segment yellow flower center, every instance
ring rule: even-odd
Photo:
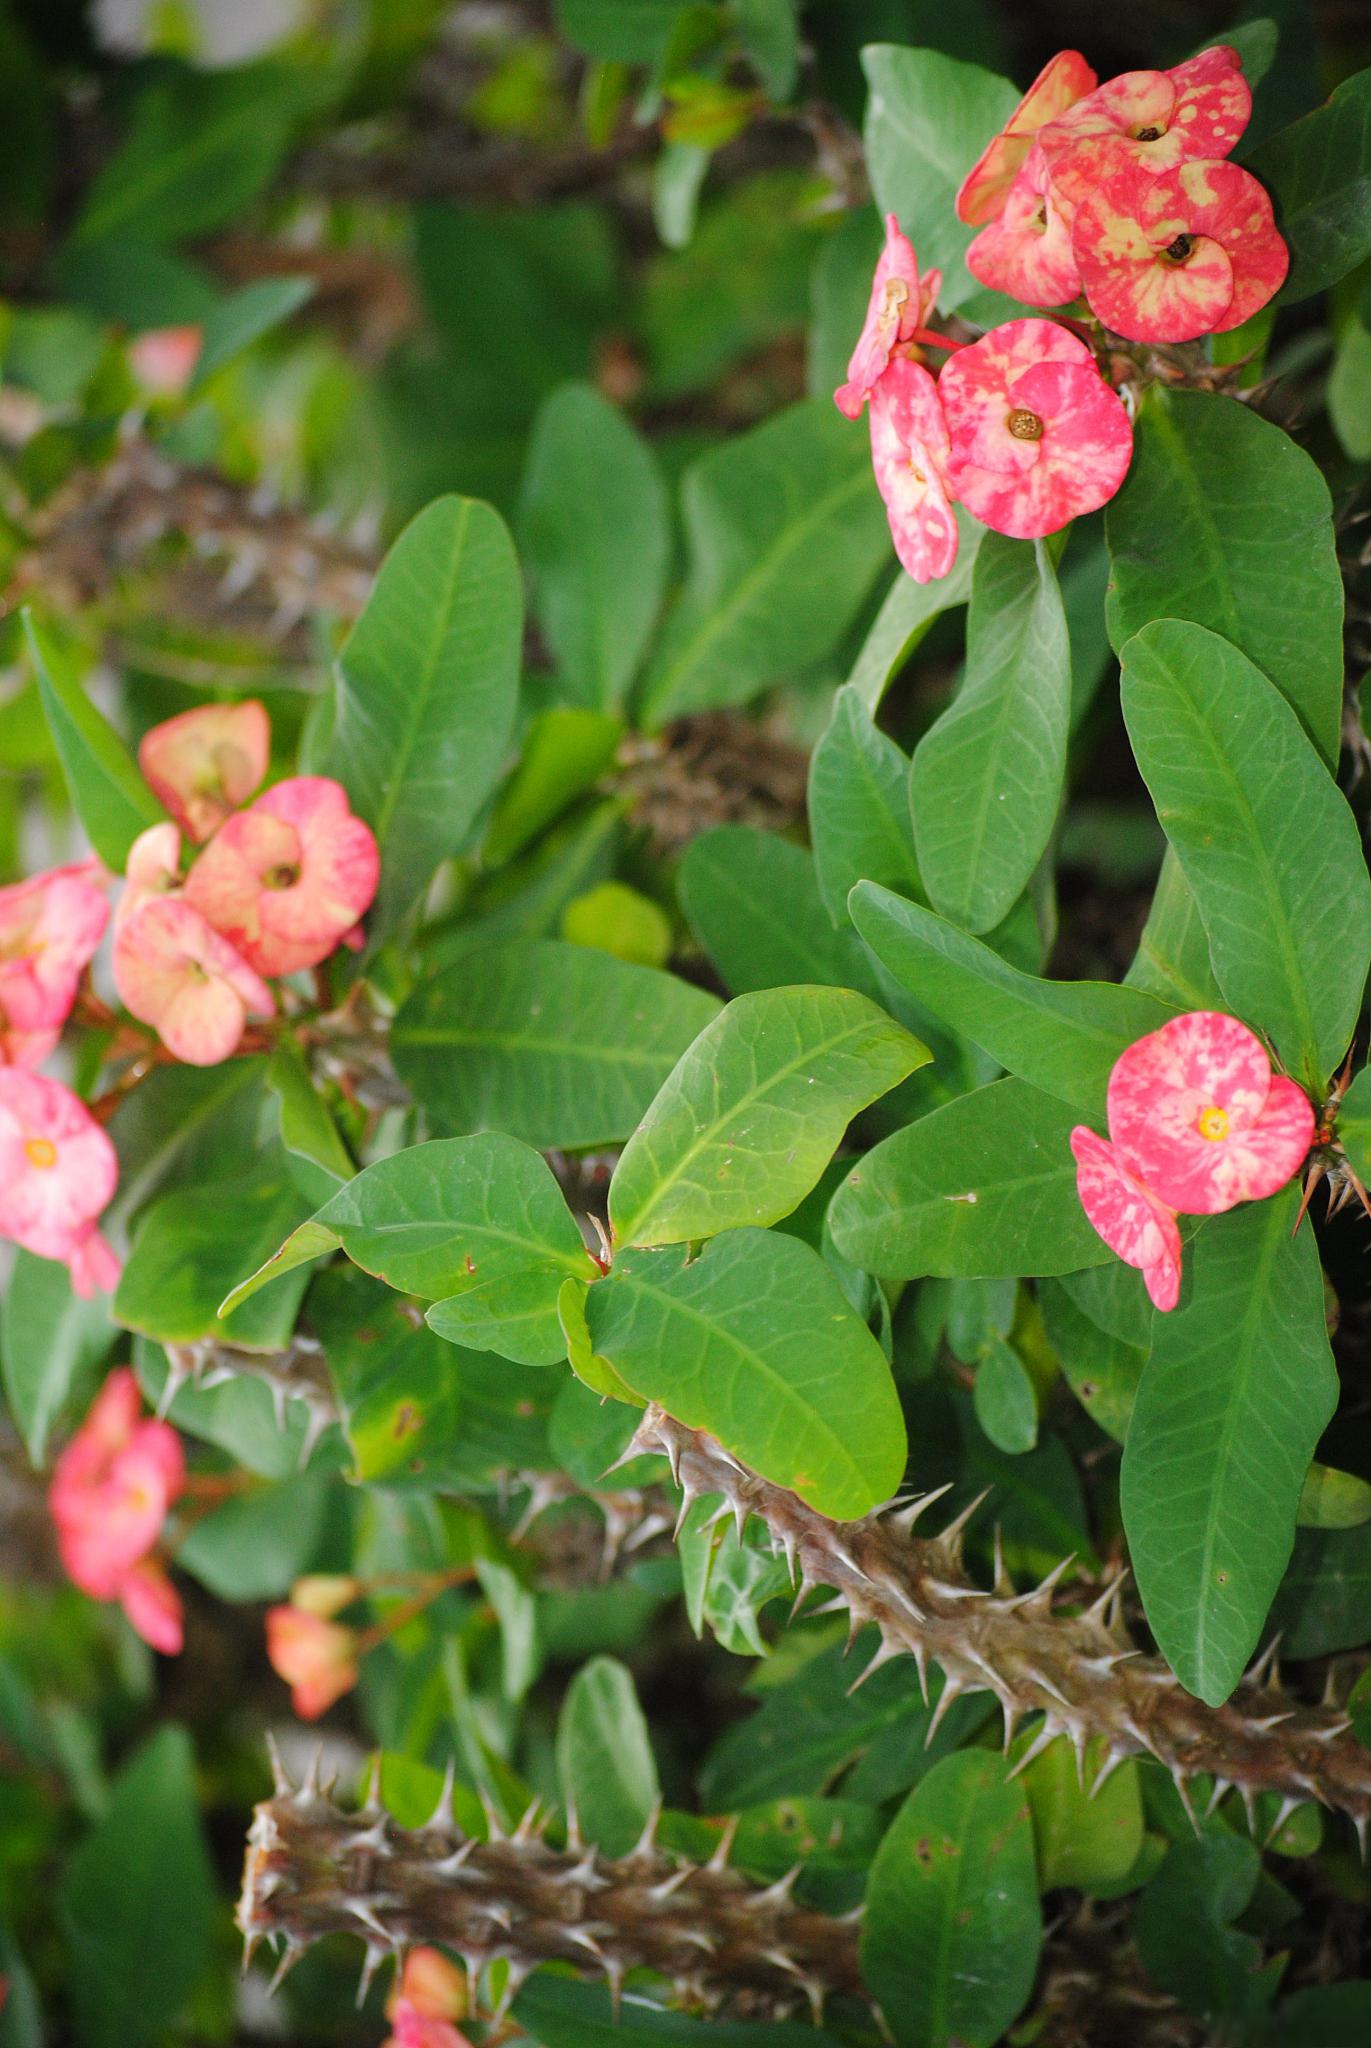
[[[24,1148],[27,1159],[33,1167],[43,1170],[50,1169],[56,1165],[58,1156],[56,1147],[50,1139],[38,1137],[26,1140]]]
[[[1007,421],[1008,430],[1012,437],[1026,441],[1036,441],[1041,439],[1044,431],[1044,422],[1035,412],[1022,408],[1015,408],[1009,413]]]
[[[1216,1142],[1226,1138],[1229,1132],[1230,1120],[1227,1111],[1218,1106],[1210,1106],[1202,1111],[1197,1122],[1198,1133],[1206,1140]]]

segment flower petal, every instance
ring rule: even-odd
[[[848,381],[834,393],[835,403],[848,418],[855,420],[890,361],[895,346],[910,339],[924,316],[915,250],[900,229],[896,214],[886,215],[886,243],[877,264],[863,328],[848,365]],[[935,291],[940,280],[939,273],[932,274]]]
[[[1182,1247],[1174,1214],[1126,1167],[1115,1148],[1088,1127],[1078,1126],[1071,1132],[1071,1148],[1077,1164],[1078,1193],[1087,1217],[1104,1242],[1126,1263],[1142,1271],[1150,1298],[1159,1310],[1170,1311],[1179,1297]]]
[[[979,226],[994,220],[1003,208],[1015,178],[1030,150],[1036,132],[1093,89],[1097,76],[1079,52],[1067,49],[1054,56],[1037,76],[1001,132],[993,138],[963,182],[956,197],[956,214],[966,225]]]
[[[870,417],[874,473],[885,504],[897,556],[908,573],[921,584],[946,574],[954,563],[960,538],[943,479],[948,455],[948,434],[934,378],[924,367],[897,356],[872,391]]]
[[[1034,149],[1014,182],[1000,217],[986,226],[971,243],[966,256],[967,267],[980,282],[1031,304],[1053,306],[1066,304],[1080,295],[1081,281],[1073,251],[1070,226],[1050,188],[1040,150]]]

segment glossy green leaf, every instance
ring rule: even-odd
[[[323,1534],[330,1490],[328,1476],[312,1471],[225,1501],[192,1527],[177,1549],[177,1565],[188,1571],[218,1599],[239,1602],[285,1598],[294,1580],[312,1564]]]
[[[1283,429],[1227,396],[1155,389],[1140,413],[1129,474],[1106,514],[1111,576],[1106,610],[1110,636],[1116,651],[1154,618],[1186,619],[1217,632],[1238,647],[1282,692],[1327,762],[1336,764],[1341,723],[1343,586],[1336,552],[1329,487],[1312,459]]]
[[[1121,1444],[1126,1440],[1133,1405],[1148,1355],[1147,1345],[1134,1344],[1100,1326],[1080,1307],[1061,1281],[1045,1280],[1039,1284],[1038,1295],[1047,1334],[1061,1364],[1062,1373],[1084,1409],[1105,1432]]]
[[[72,1974],[70,1983],[79,2039],[90,2048],[138,2048],[165,2037],[212,1960],[215,1923],[213,1880],[199,1817],[194,1754],[184,1729],[167,1724],[150,1737],[121,1770],[104,1816],[76,1847],[61,1884],[60,1904]]]
[[[1282,2002],[1259,2037],[1259,2048],[1350,2048],[1371,2034],[1371,1982],[1364,1979],[1333,1984],[1314,1985],[1299,1991]]]
[[[233,1176],[231,1202],[218,1181],[179,1188],[158,1197],[142,1215],[114,1300],[115,1316],[129,1328],[165,1342],[190,1342],[208,1335],[254,1348],[277,1349],[289,1340],[308,1277],[306,1272],[264,1275],[272,1284],[261,1294],[221,1318],[221,1304],[247,1273],[256,1273],[300,1222],[304,1202],[288,1169],[284,1152],[269,1150],[241,1164]]]
[[[1058,1737],[1021,1773],[1032,1811],[1039,1880],[1043,1892],[1066,1886],[1088,1892],[1117,1885],[1133,1869],[1143,1845],[1144,1821],[1138,1760],[1129,1759],[1114,1769],[1098,1792],[1091,1790],[1108,1755],[1103,1741],[1095,1740],[1080,1763],[1068,1738]],[[1028,1733],[1015,1746],[1015,1762],[1032,1738]]]
[[[835,930],[820,893],[813,857],[802,847],[776,835],[746,826],[719,826],[692,841],[683,855],[677,878],[678,896],[695,936],[733,995],[807,982],[877,990],[862,949],[850,929]]]
[[[873,716],[888,686],[939,616],[968,602],[976,556],[985,527],[958,510],[959,545],[956,563],[946,576],[921,585],[899,570],[846,680]]]
[[[652,727],[689,712],[744,702],[794,669],[821,661],[838,643],[888,555],[889,541],[883,509],[872,480],[866,439],[822,400],[797,404],[703,456],[686,472],[681,499],[690,563],[684,589],[668,620],[643,688],[642,712]]]
[[[863,995],[851,990],[804,986],[754,992],[734,999],[682,1056],[629,1141],[616,1167],[609,1193],[610,1221],[620,1243],[654,1245],[705,1237],[744,1224],[766,1226],[787,1215],[814,1185],[854,1116],[928,1059],[927,1049]]]
[[[539,413],[530,440],[518,525],[521,552],[532,579],[534,608],[569,694],[577,702],[605,710],[621,707],[644,652],[663,598],[671,540],[666,494],[654,454],[620,412],[590,386],[568,385],[550,396]]]
[[[1357,1475],[1316,1461],[1310,1465],[1302,1486],[1297,1511],[1297,1522],[1303,1527],[1340,1529],[1359,1526],[1371,1520],[1371,1483]]]
[[[483,846],[483,859],[489,866],[502,866],[559,817],[610,769],[623,727],[617,717],[581,707],[557,705],[536,718],[524,736],[520,757],[496,804]]]
[[[1128,1044],[1165,1023],[1176,1011],[1151,995],[1110,983],[1050,981],[1021,972],[989,947],[934,912],[880,887],[862,882],[853,893],[850,908],[855,929],[888,972],[947,1024],[1021,1079],[1071,1105],[1083,1117],[1102,1121],[1107,1082],[1113,1066]]]
[[[1200,626],[1163,619],[1131,639],[1124,653],[1123,706],[1132,746],[1164,829],[1192,888],[1207,932],[1215,974],[1229,1006],[1249,1024],[1267,1033],[1284,1063],[1317,1092],[1342,1057],[1357,1019],[1371,951],[1371,890],[1356,821],[1286,701],[1239,650]]]
[[[810,760],[807,811],[819,886],[830,916],[836,925],[846,918],[848,896],[854,885],[865,880],[917,897],[921,893],[908,800],[909,760],[902,750],[876,727],[857,692],[849,685],[837,692],[830,721]]]
[[[968,318],[988,325],[1008,317],[1005,298],[980,286],[965,267],[964,256],[974,233],[955,217],[955,192],[991,137],[1001,130],[1021,96],[1009,80],[935,50],[874,43],[861,52],[869,87],[865,126],[867,166],[880,213],[895,212],[917,250],[921,273],[940,267],[944,280],[938,303],[946,310],[962,309]]]
[[[630,1134],[685,1049],[720,1010],[717,998],[670,975],[559,941],[496,945],[471,955],[415,990],[394,1021],[392,1045],[397,1068],[435,1123],[457,1131],[499,1129],[539,1147],[577,1148],[619,1142]]]
[[[296,1039],[283,1035],[272,1052],[266,1071],[266,1087],[278,1104],[281,1141],[291,1160],[296,1181],[307,1201],[321,1202],[357,1171],[335,1123],[309,1071]]]
[[[881,1348],[851,1309],[820,1257],[794,1237],[745,1227],[713,1239],[691,1263],[682,1249],[620,1253],[608,1278],[590,1289],[586,1313],[593,1343],[637,1394],[661,1403],[686,1426],[706,1429],[743,1461],[837,1520],[859,1516],[892,1493],[904,1468],[905,1437],[898,1399]]]
[[[73,1291],[64,1265],[17,1249],[0,1298],[0,1352],[5,1400],[33,1465],[43,1465],[50,1431],[111,1347],[116,1331],[105,1295],[82,1301]]]
[[[1173,849],[1166,848],[1153,897],[1134,960],[1124,978],[1125,985],[1143,990],[1183,1009],[1213,1009],[1223,1007],[1222,995],[1214,978],[1208,937],[1189,881]]]
[[[1343,1149],[1348,1163],[1364,1186],[1371,1185],[1371,1067],[1365,1067],[1355,1075],[1344,1093],[1336,1113],[1336,1136]]]
[[[493,1349],[521,1364],[546,1365],[566,1356],[557,1311],[558,1292],[567,1277],[593,1278],[596,1271],[552,1171],[534,1149],[498,1131],[416,1145],[377,1161],[346,1184],[288,1239],[275,1256],[234,1290],[224,1307],[230,1311],[273,1278],[338,1247],[358,1266],[398,1290],[435,1303],[427,1319],[438,1334],[474,1349]]]
[[[1246,166],[1269,188],[1276,206],[1278,224],[1291,249],[1291,271],[1280,296],[1286,302],[1305,299],[1350,273],[1371,251],[1371,68],[1343,80],[1325,103],[1262,143]]]
[[[1068,1107],[1011,1076],[956,1099],[881,1142],[852,1170],[834,1198],[829,1221],[838,1250],[865,1269],[889,1279],[1057,1274],[1104,1262],[1111,1256],[1086,1219],[1078,1198],[1068,1133],[1079,1118]]]
[[[1269,2002],[1276,1980],[1260,1976],[1261,1946],[1254,1936],[1233,1926],[1250,1902],[1262,1865],[1256,1845],[1217,1828],[1194,1839],[1176,1841],[1139,1903],[1135,1930],[1139,1953],[1153,1979],[1197,2016],[1209,2021],[1253,2021]]]
[[[665,43],[682,9],[682,0],[554,0],[557,26],[570,43],[592,57],[632,63],[650,63]]]
[[[1020,1455],[1034,1448],[1038,1434],[1038,1410],[1033,1381],[1019,1355],[1003,1337],[992,1336],[976,1366],[973,1395],[976,1418],[992,1444],[1008,1455]]]
[[[834,2037],[804,2021],[733,2021],[712,2017],[707,2021],[669,2009],[629,1991],[616,2000],[605,1986],[580,1982],[540,1969],[521,1990],[513,2008],[519,2027],[544,2048],[832,2048]]]
[[[123,872],[130,846],[143,830],[167,816],[143,780],[126,746],[82,689],[62,651],[25,609],[25,631],[45,715],[78,816],[95,852],[114,872]]]
[[[1004,919],[1026,887],[1048,841],[1059,809],[1065,766],[1071,690],[1071,650],[1061,599],[1047,547],[988,534],[977,555],[969,610],[967,672],[955,700],[923,737],[914,754],[910,788],[919,867],[929,899],[945,915],[974,932],[986,932]]]
[[[1042,1936],[1031,1812],[1024,1787],[1009,1780],[1004,1759],[972,1748],[943,1759],[910,1794],[884,1839],[872,1866],[861,1936],[861,1969],[900,2048],[947,2048],[953,2040],[971,2048],[990,2048],[1022,2009],[1032,1987]]]
[[[266,61],[234,69],[200,70],[181,65],[155,75],[136,101],[128,139],[104,165],[90,188],[75,231],[82,241],[118,237],[142,243],[165,243],[200,234],[238,217],[275,172],[312,94],[307,72]]]
[[[522,588],[518,565],[505,525],[488,505],[449,495],[433,502],[405,528],[385,558],[366,606],[340,655],[331,730],[315,769],[344,783],[354,809],[375,831],[381,855],[381,886],[367,925],[373,940],[389,932],[425,889],[439,863],[462,847],[495,786],[513,728],[522,648]]]
[[[1315,1446],[1337,1403],[1337,1378],[1328,1345],[1318,1253],[1310,1231],[1291,1236],[1298,1191],[1291,1190],[1208,1221],[1187,1251],[1188,1289],[1179,1308],[1155,1319],[1152,1351],[1134,1402],[1122,1468],[1122,1507],[1136,1579],[1156,1642],[1187,1689],[1216,1706],[1228,1698],[1263,1634],[1267,1613],[1290,1558],[1300,1493]]]
[[[558,1722],[556,1747],[558,1769],[564,1800],[577,1813],[584,1835],[610,1857],[626,1855],[641,1833],[659,1793],[659,1781],[647,1727],[629,1671],[614,1658],[596,1656],[578,1670],[567,1691]]]
[[[586,1317],[587,1286],[580,1279],[567,1278],[558,1293],[558,1314],[565,1343],[566,1358],[578,1383],[601,1398],[640,1408],[647,1405],[629,1389],[609,1361],[595,1352]]]

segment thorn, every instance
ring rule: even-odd
[[[624,1969],[618,1959],[611,1957],[606,1960],[603,1966],[603,1972],[610,1991],[612,2018],[616,2025],[619,2021]]]
[[[379,1750],[374,1752],[369,1767],[364,1797],[360,1812],[366,1818],[382,1812],[381,1788],[382,1780],[382,1756]]]
[[[650,1887],[646,1895],[655,1903],[663,1903],[693,1874],[692,1865],[686,1864],[667,1877]]]
[[[1178,1764],[1171,1767],[1171,1773],[1179,1799],[1194,1831],[1197,1835],[1201,1832],[1200,1823],[1195,1811],[1190,1792],[1187,1773]]]
[[[993,1546],[993,1579],[992,1590],[995,1595],[1001,1597],[1013,1594],[1013,1582],[1005,1564],[1001,1524],[997,1522],[994,1529]]]
[[[364,1898],[349,1898],[344,1900],[345,1909],[389,1947],[394,1945],[393,1938],[370,1903]]]
[[[1069,1708],[1071,1703],[1067,1697],[1047,1675],[1036,1665],[1027,1665],[1024,1669],[1024,1675],[1059,1704]]]
[[[1044,1611],[1050,1610],[1052,1594],[1054,1589],[1075,1559],[1075,1553],[1070,1553],[1057,1564],[1038,1584],[1027,1592],[1006,1600],[1006,1610],[1013,1611],[1025,1608],[1040,1608]]]
[[[389,1950],[377,1944],[367,1943],[365,1950],[363,1966],[360,1974],[355,2003],[358,2010],[363,2007],[377,1971]]]
[[[598,1849],[592,1844],[584,1853],[578,1862],[565,1872],[566,1883],[585,1889],[596,1890],[605,1888],[609,1881],[600,1874],[597,1867]]]
[[[968,1524],[988,1497],[992,1489],[987,1486],[967,1504],[940,1533],[939,1542],[948,1548],[952,1554],[959,1556],[962,1537]]]
[[[243,1951],[240,1966],[240,1976],[246,1977],[264,1937],[262,1930],[249,1927],[244,1934]]]
[[[916,1497],[911,1501],[889,1513],[884,1519],[907,1536],[911,1533],[916,1523],[926,1510],[951,1490],[952,1482],[948,1482],[939,1487]]]
[[[883,1637],[870,1661],[847,1688],[847,1697],[851,1697],[881,1666],[892,1661],[904,1653],[901,1648]]]
[[[548,1816],[543,1816],[541,1799],[535,1797],[519,1819],[511,1838],[515,1843],[527,1843],[540,1837],[546,1824]]]
[[[1028,1747],[1014,1764],[1007,1775],[1011,1780],[1022,1773],[1054,1742],[1061,1731],[1050,1716],[1045,1718],[1043,1726]]]
[[[433,1812],[425,1824],[425,1831],[437,1831],[449,1835],[455,1832],[456,1825],[453,1798],[455,1783],[455,1760],[449,1756],[445,1766],[441,1789]],[[379,1761],[378,1757],[378,1780],[379,1784]]]
[[[726,1818],[721,1836],[704,1868],[711,1873],[719,1874],[726,1870],[737,1832],[740,1818],[736,1813]]]
[[[586,1846],[581,1832],[578,1812],[574,1798],[569,1795],[566,1802],[566,1843],[568,1851],[578,1856],[584,1851]]]
[[[267,1996],[274,1996],[287,1976],[304,1954],[307,1944],[288,1934],[284,1951],[268,1984]]]
[[[789,1903],[794,1885],[803,1868],[803,1863],[797,1863],[780,1878],[764,1889],[753,1894],[748,1903],[748,1911],[769,1910]]]
[[[266,1745],[272,1773],[274,1796],[281,1797],[290,1795],[294,1789],[283,1761],[275,1734],[269,1730],[266,1735]]]
[[[1207,1822],[1215,1813],[1226,1795],[1232,1788],[1232,1781],[1221,1777],[1216,1777],[1204,1811],[1204,1818]]]
[[[1297,1809],[1307,1802],[1296,1795],[1286,1794],[1282,1798],[1275,1817],[1262,1843],[1262,1848],[1270,1848],[1286,1822]]]
[[[654,1860],[656,1853],[656,1833],[662,1817],[663,1803],[661,1795],[657,1794],[653,1799],[639,1836],[629,1854],[628,1860]]]
[[[954,1701],[966,1689],[960,1679],[945,1671],[943,1686],[931,1714],[924,1744],[925,1749],[931,1747],[941,1722]]]
[[[509,1958],[507,1962],[507,1975],[504,1989],[494,2011],[493,2018],[497,2024],[502,2023],[507,2017],[515,1998],[535,1966],[529,1963]]]
[[[1371,1817],[1366,1813],[1362,1813],[1353,1817],[1353,1823],[1357,1836],[1360,1856],[1363,1863],[1367,1861],[1368,1841],[1368,1822]]]
[[[268,1382],[276,1428],[279,1433],[284,1431],[286,1426],[286,1393],[279,1381],[273,1379]]]
[[[308,1805],[320,1795],[320,1774],[324,1750],[324,1743],[321,1739],[316,1745],[305,1776],[295,1796],[295,1804],[303,1806]]]
[[[1310,1168],[1304,1181],[1302,1197],[1291,1233],[1292,1237],[1297,1234],[1303,1222],[1316,1189],[1325,1176],[1325,1169],[1321,1162],[1315,1162]]]
[[[1279,1686],[1278,1652],[1282,1634],[1278,1631],[1255,1659],[1244,1676],[1243,1682],[1260,1689]]]
[[[1092,1782],[1087,1796],[1092,1799],[1097,1795],[1112,1774],[1128,1759],[1124,1752],[1111,1749],[1106,1755]]]
[[[504,1820],[491,1795],[484,1786],[478,1789],[478,1795],[486,1823],[488,1841],[497,1842],[504,1841],[506,1837]]]

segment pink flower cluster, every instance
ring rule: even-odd
[[[436,1948],[422,1946],[409,1950],[387,2009],[392,2031],[382,2048],[469,2048],[469,2044],[456,2023],[466,2015],[466,1990],[464,1974]]]
[[[183,1641],[182,1605],[155,1550],[167,1515],[185,1486],[185,1463],[178,1435],[166,1422],[141,1418],[141,1398],[133,1371],[124,1367],[111,1372],[82,1425],[57,1460],[48,1496],[63,1565],[74,1583],[98,1601],[118,1600],[133,1627],[152,1647],[167,1655],[179,1652]]]
[[[941,279],[936,271],[920,282],[914,250],[891,214],[864,326],[835,403],[851,419],[869,402],[873,462],[899,561],[921,583],[947,574],[956,558],[959,536],[952,506],[958,500],[986,525],[1015,538],[1044,537],[1105,503],[1118,489],[1132,457],[1132,429],[1121,401],[1101,375],[1085,343],[1051,320],[1031,318],[1012,321],[957,349],[936,378],[925,359],[929,346],[952,352],[953,345],[923,328]]]
[[[1182,1256],[1177,1214],[1211,1215],[1276,1193],[1299,1169],[1312,1144],[1316,1122],[1309,1099],[1293,1081],[1275,1074],[1258,1038],[1235,1018],[1218,1012],[1194,1012],[1177,1017],[1129,1047],[1114,1065],[1107,1092],[1108,1142],[1084,1125],[1070,1134],[1081,1203],[1100,1238],[1126,1263],[1142,1270],[1149,1294],[1158,1310],[1171,1310],[1179,1297]]]
[[[1250,117],[1251,97],[1236,50],[1218,45],[1169,70],[1126,72],[1102,84],[1077,51],[1062,52],[1049,63],[963,183],[957,199],[958,217],[981,230],[967,253],[968,268],[983,283],[1033,305],[1062,306],[1084,295],[1092,311],[1116,334],[1137,342],[1178,342],[1237,327],[1266,305],[1284,281],[1289,257],[1263,186],[1249,173],[1228,160]]]
[[[67,1263],[75,1290],[85,1297],[118,1281],[119,1264],[95,1223],[117,1185],[117,1163],[111,1142],[78,1097],[66,1085],[32,1071],[54,1050],[75,1001],[81,976],[100,943],[108,918],[101,865],[94,860],[54,870],[0,891],[0,1236],[38,1255]]]
[[[271,1017],[276,1004],[266,979],[318,965],[342,942],[351,944],[378,885],[378,854],[373,834],[349,809],[345,791],[331,779],[305,776],[283,780],[252,800],[268,769],[270,734],[265,707],[252,700],[194,709],[151,729],[139,749],[139,761],[150,786],[176,822],[149,827],[131,849],[123,896],[116,913],[112,972],[121,999],[134,1017],[154,1027],[169,1051],[188,1064],[215,1065],[235,1052],[249,1019]],[[181,833],[203,849],[182,879]]]

